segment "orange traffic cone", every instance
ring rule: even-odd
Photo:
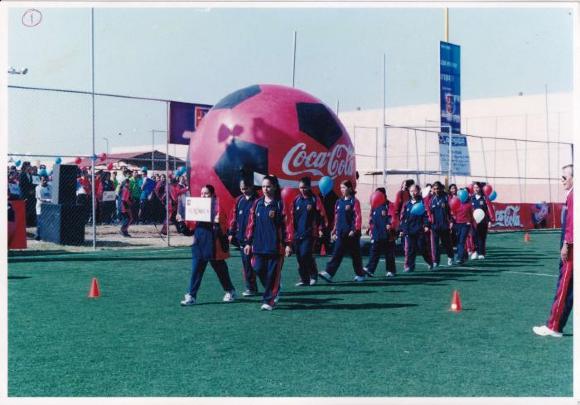
[[[99,286],[98,283],[97,278],[93,278],[88,296],[90,298],[96,298],[100,296]]]
[[[323,244],[321,244],[320,253],[321,256],[326,256],[326,252],[325,245]]]
[[[530,237],[529,233],[527,231],[524,235],[524,240],[525,242],[529,242],[531,238]]]
[[[457,290],[454,290],[451,304],[450,309],[450,311],[455,312],[460,312],[462,309],[461,300],[459,294]]]

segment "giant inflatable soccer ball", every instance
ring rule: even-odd
[[[318,99],[300,90],[278,85],[254,85],[234,92],[222,99],[206,114],[190,141],[188,164],[191,194],[196,197],[204,184],[213,184],[221,203],[228,210],[232,205],[236,196],[240,195],[239,180],[245,177],[259,186],[264,175],[273,174],[279,178],[282,187],[297,188],[300,177],[310,176],[315,190],[319,180],[324,176],[332,176],[334,183],[334,192],[338,195],[341,180],[349,179],[355,184],[355,160],[354,149],[347,132],[334,113]]]

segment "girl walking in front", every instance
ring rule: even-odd
[[[231,281],[227,265],[225,259],[229,257],[229,249],[226,236],[226,220],[225,213],[220,209],[218,201],[215,195],[215,190],[213,186],[208,184],[201,188],[201,198],[211,198],[211,222],[195,222],[193,225],[192,270],[188,291],[185,295],[184,300],[180,302],[182,306],[186,306],[195,305],[197,298],[197,293],[200,287],[203,275],[207,266],[208,262],[217,274],[220,283],[225,292],[223,299],[224,302],[233,302],[236,297],[235,289]]]

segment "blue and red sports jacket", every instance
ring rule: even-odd
[[[274,199],[267,204],[264,197],[260,197],[255,201],[253,206],[250,211],[246,233],[246,244],[252,245],[252,250],[254,254],[283,254],[285,246],[291,244],[293,240],[293,234],[292,227],[287,225],[283,204],[281,200]]]
[[[346,199],[341,197],[335,204],[335,216],[334,227],[331,234],[341,237],[346,237],[352,231],[359,235],[361,234],[362,220],[360,202],[353,196]]]
[[[478,200],[475,195],[472,195],[470,199],[474,211],[476,209],[481,209],[485,212],[486,216],[484,221],[488,220],[495,223],[495,212],[493,206],[487,197],[483,194]]]
[[[228,231],[228,235],[234,236],[238,241],[240,245],[245,245],[245,235],[249,217],[250,211],[255,202],[258,197],[254,195],[248,198],[243,194],[237,198],[232,209],[231,218]]]
[[[385,228],[392,223],[392,218],[390,212],[390,207],[391,203],[387,199],[387,202],[371,210],[370,214],[369,223],[369,228],[372,240],[387,240],[389,237],[389,231]]]
[[[428,216],[426,211],[421,215],[410,214],[413,206],[422,202],[420,199],[415,201],[411,199],[406,204],[402,213],[402,218],[400,228],[402,232],[406,235],[416,235],[424,233],[424,227],[429,227],[429,223]]]
[[[450,209],[449,204],[449,200],[446,194],[441,195],[436,195],[432,196],[430,202],[428,212],[429,220],[431,224],[431,228],[434,230],[449,230],[449,225],[452,221]]]
[[[294,231],[294,240],[300,240],[313,237],[314,238],[318,237],[318,232],[323,230],[328,226],[325,209],[320,199],[314,195],[307,197],[300,195],[293,200],[292,224]]]

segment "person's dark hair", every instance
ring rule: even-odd
[[[350,190],[350,194],[354,196],[356,194],[356,190],[355,190],[351,181],[349,180],[344,180],[339,184],[344,185]]]
[[[457,185],[454,183],[450,184],[448,187],[448,189],[452,189],[450,188],[455,187],[457,190]]]
[[[305,186],[310,187],[311,187],[311,181],[310,177],[306,176],[300,179],[300,183],[303,183]]]
[[[272,185],[274,186],[274,195],[276,199],[280,200],[281,198],[281,191],[278,179],[275,175],[271,174],[265,176],[263,180],[269,180]]]
[[[383,187],[379,187],[374,190],[382,193],[386,196],[386,189]]]
[[[435,181],[432,186],[436,186],[440,188],[442,191],[444,188],[443,184],[439,181]]]
[[[415,181],[412,179],[409,179],[405,180],[405,188],[408,189],[414,184],[415,184]]]
[[[574,165],[572,164],[568,164],[564,166],[563,165],[562,170],[563,170],[567,168],[570,168],[571,170],[571,176],[574,177]]]
[[[210,184],[207,184],[202,187],[206,188],[209,191],[212,197],[215,197],[215,190],[214,186]]]
[[[40,180],[45,179],[48,181],[49,177],[48,179],[48,176],[44,175],[43,175],[39,176],[39,178]]]
[[[427,187],[432,187],[432,184],[430,183],[428,183],[424,186]]]

